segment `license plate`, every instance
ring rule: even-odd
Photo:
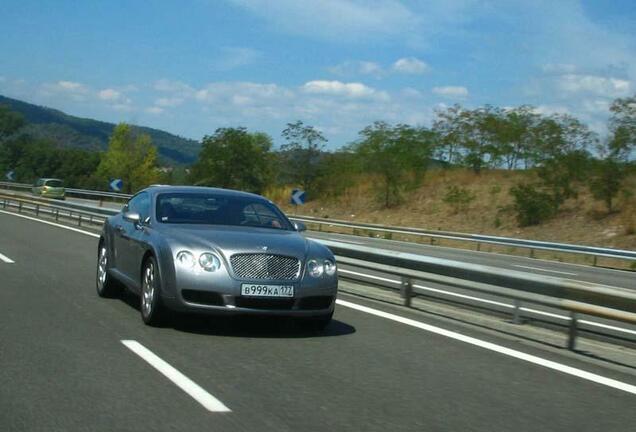
[[[294,293],[294,287],[290,285],[272,285],[250,284],[241,284],[241,295],[245,296],[264,297],[293,297]]]

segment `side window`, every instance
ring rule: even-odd
[[[270,209],[259,203],[252,203],[244,208],[243,211],[242,224],[247,225],[267,227],[282,228],[281,222],[276,214]]]
[[[150,215],[150,197],[148,193],[142,192],[130,199],[126,207],[128,212],[134,213],[138,213],[140,216],[140,220],[143,221]]]

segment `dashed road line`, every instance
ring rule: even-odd
[[[5,255],[4,256],[1,252],[0,255],[0,261],[3,261],[5,263],[12,264],[16,262],[14,261]]]
[[[211,412],[231,412],[231,410],[220,401],[186,376],[137,341],[131,340],[121,340],[121,343],[144,360],[204,407]]]
[[[354,303],[338,299],[336,304],[376,316],[411,326],[432,333],[479,347],[527,362],[551,369],[592,382],[636,395],[636,386],[563,364],[489,342],[459,333],[397,315]]]

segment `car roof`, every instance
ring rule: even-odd
[[[197,186],[181,186],[159,185],[152,185],[143,190],[153,194],[166,193],[213,193],[219,195],[256,198],[268,201],[266,197],[256,194],[237,190],[220,188]]]

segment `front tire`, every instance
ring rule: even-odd
[[[121,292],[121,285],[108,274],[109,264],[109,254],[105,242],[101,242],[98,251],[98,255],[96,277],[96,289],[99,296],[105,298],[112,298],[118,296]]]
[[[140,299],[140,306],[141,316],[144,323],[150,326],[158,326],[164,323],[167,315],[165,308],[161,303],[160,292],[161,283],[156,261],[154,257],[150,256],[144,263],[142,274],[142,287]]]

